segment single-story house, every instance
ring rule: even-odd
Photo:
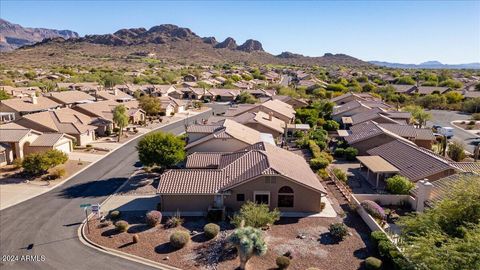
[[[95,133],[97,126],[90,125],[94,120],[94,118],[77,111],[70,108],[63,108],[53,111],[42,112],[26,115],[21,119],[17,123],[27,128],[30,128],[42,132],[53,132],[64,133],[74,137],[77,145],[85,146],[95,140]]]
[[[48,98],[42,96],[38,97],[33,95],[29,98],[16,98],[4,100],[0,101],[0,112],[9,112],[15,114],[15,119],[20,119],[24,115],[39,112],[53,110],[62,106],[58,103]]]
[[[395,167],[400,171],[397,173],[408,178],[412,181],[416,182],[423,179],[427,179],[433,182],[434,181],[439,179],[456,173],[457,169],[449,163],[452,163],[445,158],[436,154],[429,150],[419,147],[407,140],[402,140],[398,139],[373,148],[367,151],[368,155],[379,156]]]
[[[417,90],[417,86],[413,85],[407,85],[393,84],[388,85],[394,88],[396,93],[405,94],[412,94],[416,92]]]
[[[410,123],[411,115],[409,112],[402,112],[385,110],[381,108],[374,108],[369,110],[349,116],[342,117],[342,123],[345,125],[355,125],[360,124],[367,121],[374,121],[378,123],[406,124]]]
[[[221,122],[209,125],[204,125],[198,124],[187,127],[188,142],[186,149],[188,153],[199,152],[234,152],[256,143],[263,141],[262,133],[258,131],[246,126],[229,119],[226,119]]]
[[[76,90],[72,90],[68,91],[52,92],[48,93],[47,97],[58,103],[62,104],[65,107],[71,107],[77,104],[90,103],[95,102],[96,98],[84,92]]]
[[[283,212],[296,212],[317,213],[321,211],[322,198],[328,193],[302,157],[288,151],[267,143],[260,142],[231,153],[193,153],[187,157],[187,168],[168,170],[160,176],[157,192],[160,197],[162,212],[170,212],[180,211],[183,215],[204,215],[210,209],[219,209],[230,208],[237,211],[247,200],[268,205],[271,209],[276,208]]]
[[[102,91],[97,91],[95,94],[96,97],[101,100],[113,100],[117,102],[122,103],[134,100],[134,97],[118,89],[114,88],[111,92],[106,90]]]
[[[451,90],[452,89],[448,87],[444,87],[426,86],[418,86],[416,92],[421,95],[423,95],[432,94],[436,92],[440,94],[443,94]]]
[[[213,88],[209,90],[208,91],[213,99],[213,100],[225,102],[232,101],[234,101],[240,93],[240,90],[236,89],[227,89]]]
[[[270,98],[273,100],[279,100],[285,103],[290,105],[295,109],[303,107],[308,106],[308,102],[306,100],[295,98],[289,96],[281,95],[274,95]]]
[[[268,114],[262,111],[256,112],[247,112],[231,119],[235,121],[249,127],[262,133],[267,133],[271,134],[276,139],[280,139],[283,135],[285,131],[285,122],[273,116],[273,112]]]
[[[330,101],[338,105],[340,105],[348,103],[352,101],[358,100],[361,101],[369,101],[367,100],[374,101],[381,101],[381,99],[372,95],[369,93],[356,93],[351,92],[344,94],[330,99]]]
[[[349,117],[359,113],[366,112],[374,108],[390,109],[391,106],[380,101],[366,101],[354,100],[347,103],[333,107],[332,119],[340,123],[342,117]]]

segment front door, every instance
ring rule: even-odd
[[[255,203],[260,204],[264,204],[269,205],[270,201],[270,195],[269,193],[265,193],[255,192],[254,195]]]

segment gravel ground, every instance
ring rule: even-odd
[[[249,270],[276,269],[275,261],[276,257],[288,251],[292,252],[293,258],[289,269],[305,269],[309,267],[316,267],[320,269],[332,269],[345,270],[361,268],[363,259],[369,256],[370,252],[364,241],[370,233],[359,217],[355,215],[348,216],[344,221],[349,227],[350,235],[344,241],[337,243],[331,239],[328,233],[328,227],[331,223],[341,221],[337,218],[323,218],[283,219],[268,231],[264,232],[268,247],[267,255],[260,257],[253,257],[248,264]],[[113,225],[103,228],[98,228],[98,220],[91,221],[91,228],[95,228],[87,236],[93,241],[101,245],[116,249],[155,261],[175,266],[184,269],[235,269],[239,263],[235,251],[225,245],[225,240],[230,231],[225,229],[215,240],[206,240],[201,232],[192,237],[192,241],[184,248],[180,250],[173,250],[169,243],[169,236],[176,230],[201,231],[205,223],[203,219],[187,219],[183,226],[175,229],[165,229],[160,226],[149,228],[143,224],[144,213],[122,213],[122,218],[128,220],[131,225],[127,233],[117,233]],[[132,244],[132,234],[138,234],[140,239],[139,243]],[[299,235],[304,235],[303,239],[298,238]]]

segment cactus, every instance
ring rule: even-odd
[[[267,246],[263,238],[262,232],[258,229],[250,227],[245,227],[241,226],[241,227],[237,229],[229,236],[228,240],[232,245],[236,247],[240,258],[240,269],[245,269],[247,261],[253,256],[261,256],[265,254],[267,250]]]

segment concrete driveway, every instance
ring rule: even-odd
[[[433,110],[428,111],[432,114],[432,120],[427,122],[427,126],[431,127],[432,125],[449,126],[454,128],[454,134],[453,139],[457,139],[464,142],[468,152],[473,153],[474,149],[474,145],[471,144],[474,140],[480,137],[473,134],[457,127],[451,124],[452,121],[459,120],[471,120],[471,115],[456,111]]]

